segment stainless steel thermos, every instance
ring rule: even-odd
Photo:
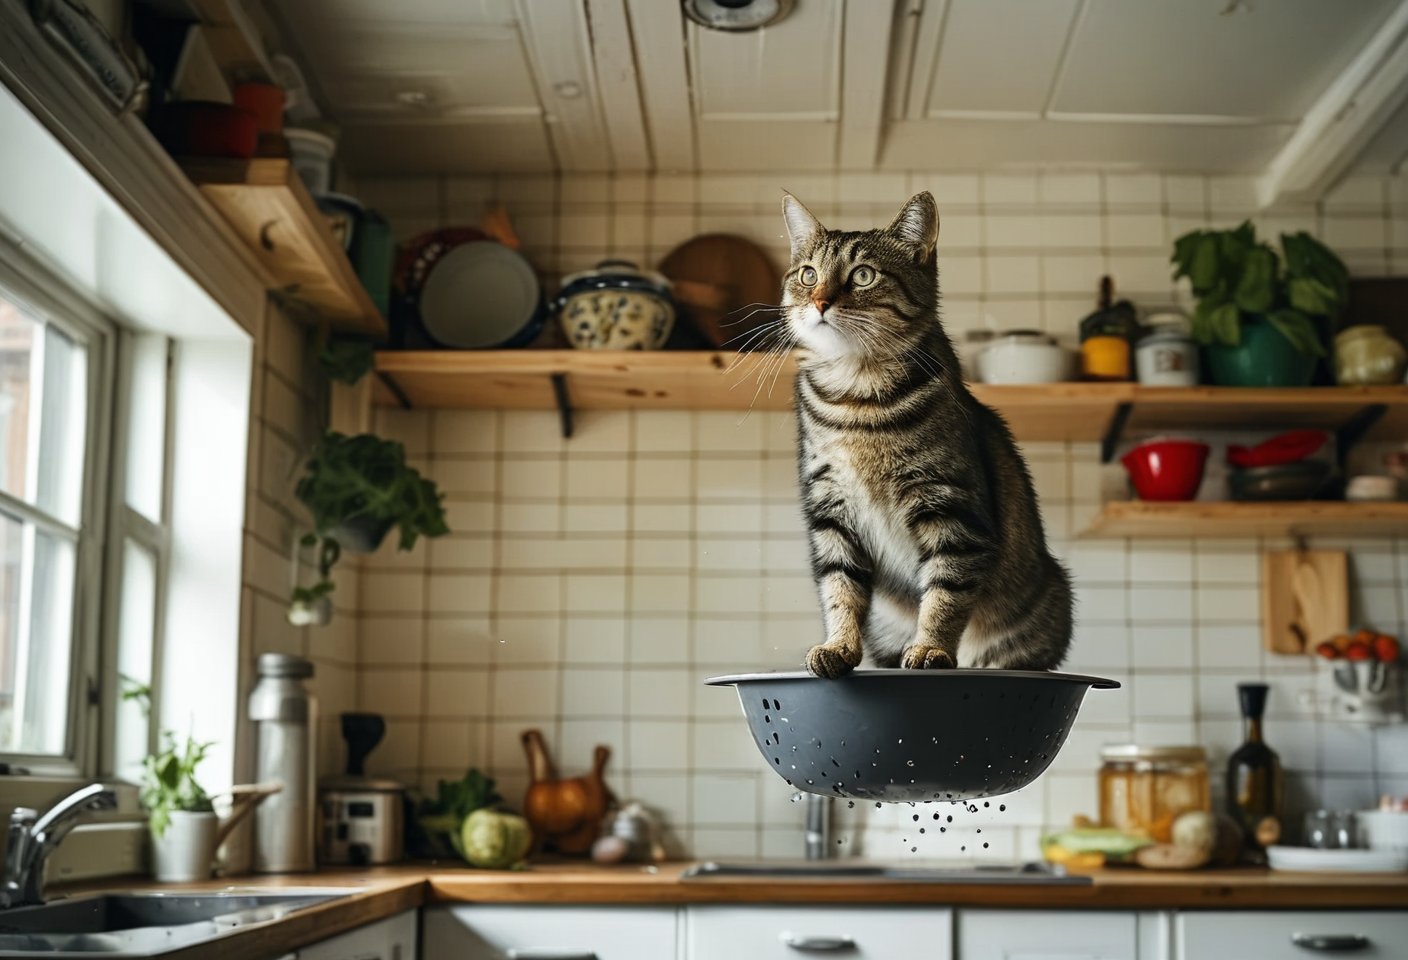
[[[275,873],[313,870],[315,863],[316,766],[314,748],[317,724],[317,702],[302,682],[313,675],[313,663],[301,657],[267,652],[257,659],[258,681],[250,696],[249,714],[256,727],[256,781],[281,783],[281,791],[269,797],[254,810],[254,841],[253,868],[256,872]]]

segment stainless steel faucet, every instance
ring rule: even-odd
[[[804,796],[805,811],[804,834],[806,860],[826,859],[829,854],[830,846],[832,798],[806,792]]]
[[[69,832],[91,812],[116,809],[117,799],[112,789],[100,783],[94,783],[80,789],[60,800],[41,816],[32,808],[19,807],[12,812],[7,836],[3,881],[0,885],[0,909],[42,903],[45,868],[48,857],[58,846]]]

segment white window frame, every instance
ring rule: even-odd
[[[83,487],[78,527],[57,529],[76,534],[68,718],[64,751],[61,756],[0,752],[0,761],[27,771],[32,777],[71,780],[91,777],[96,770],[98,717],[100,700],[99,673],[100,626],[103,608],[104,547],[107,530],[107,499],[105,490],[110,474],[110,448],[116,325],[17,244],[0,233],[0,285],[31,311],[87,348],[88,400],[85,423]],[[0,502],[6,511],[47,530],[56,530],[53,520],[19,498],[0,491]]]
[[[154,752],[159,746],[161,670],[171,544],[170,528],[174,409],[173,396],[176,343],[164,334],[120,328],[117,334],[116,381],[114,387],[114,442],[110,459],[109,517],[104,584],[104,628],[102,632],[102,702],[98,772],[109,778],[116,777],[118,714],[122,701],[124,683],[119,673],[123,593],[125,545],[129,539],[153,554],[156,568],[149,690],[153,693],[148,702],[147,753]],[[160,521],[154,522],[127,503],[127,464],[132,449],[131,434],[134,425],[131,413],[134,355],[139,338],[160,338],[165,345]]]

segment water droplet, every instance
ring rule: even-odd
[[[848,808],[849,808],[853,809],[855,805],[854,801],[848,801]]]
[[[918,823],[919,818],[919,814],[915,814],[914,816],[913,814],[913,820]]]
[[[907,766],[912,767],[915,765],[913,760],[912,759],[907,761]]]
[[[910,852],[913,853],[917,852],[917,846],[911,846],[910,848]]]
[[[989,848],[989,844],[985,841],[982,845],[984,849],[988,849]]]
[[[986,808],[990,807],[990,803],[984,800],[983,807]]]
[[[1003,804],[999,806],[999,811],[1004,813],[1006,808],[1005,804]]]

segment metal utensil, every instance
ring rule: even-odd
[[[969,800],[1009,793],[1030,783],[1049,766],[1069,733],[1087,688],[1118,689],[1117,681],[1069,674],[983,669],[925,671],[884,669],[858,671],[838,680],[823,680],[801,672],[721,676],[706,681],[713,686],[735,686],[755,742],[771,768],[798,790],[825,795],[879,801]]]

